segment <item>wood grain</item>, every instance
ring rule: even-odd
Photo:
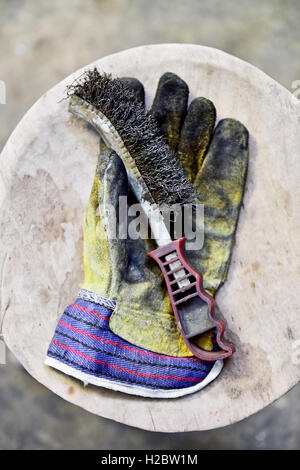
[[[94,63],[100,70],[120,76],[135,76],[145,84],[148,105],[152,102],[159,76],[166,71],[175,72],[189,83],[191,98],[204,95],[215,103],[219,118],[230,117],[241,120],[250,131],[250,161],[244,205],[239,222],[234,252],[228,279],[217,296],[217,302],[226,319],[237,349],[232,359],[228,360],[219,378],[197,394],[174,400],[154,400],[130,396],[91,386],[85,388],[81,383],[42,364],[57,321],[65,306],[74,300],[82,279],[81,256],[81,220],[88,198],[99,147],[98,138],[94,131],[68,113],[66,101],[61,101],[66,87],[82,70],[77,71],[42,96],[26,114],[9,139],[1,155],[0,213],[1,227],[1,312],[5,342],[33,377],[63,398],[96,414],[144,429],[169,432],[211,429],[238,421],[261,409],[285,393],[300,380],[300,298],[299,294],[300,278],[300,155],[300,111],[297,99],[289,92],[253,66],[215,49],[192,45],[165,44],[139,47],[103,58]]]

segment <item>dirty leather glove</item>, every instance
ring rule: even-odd
[[[216,111],[212,102],[203,97],[195,98],[188,107],[189,90],[187,84],[175,74],[167,72],[161,77],[153,103],[151,113],[156,120],[171,149],[177,156],[196,191],[198,198],[197,202],[204,204],[204,243],[202,249],[186,251],[188,262],[203,275],[203,288],[213,296],[226,279],[230,262],[236,228],[244,190],[248,160],[248,131],[241,123],[233,119],[222,119],[215,128]],[[113,314],[110,321],[111,330],[133,344],[164,354],[181,355],[191,354],[182,343],[177,342],[178,348],[174,351],[174,341],[161,341],[162,319],[164,332],[174,330],[175,316],[163,313],[157,309],[146,313],[142,308],[137,316],[128,309],[119,308]],[[208,350],[212,350],[212,332],[208,332],[201,337],[200,347]]]
[[[145,264],[146,251],[135,252],[127,245],[137,242],[118,238],[110,239],[106,236],[110,233],[113,219],[110,213],[110,207],[118,205],[119,197],[128,193],[128,182],[125,168],[121,160],[113,151],[103,149],[99,159],[89,202],[86,209],[83,223],[84,245],[83,253],[85,278],[83,288],[79,292],[76,302],[66,308],[56,328],[54,336],[49,347],[45,363],[84,382],[135,395],[160,398],[174,398],[200,390],[218,375],[222,367],[222,362],[209,363],[193,357],[173,357],[152,352],[135,346],[117,336],[110,329],[110,317],[116,306],[114,299],[118,289],[123,290],[122,295],[130,300],[137,293],[146,301],[153,284],[157,277]],[[133,292],[137,283],[139,287]]]
[[[83,228],[84,241],[83,245],[84,279],[83,288],[115,302],[114,313],[116,317],[128,322],[135,338],[138,335],[138,343],[134,341],[136,345],[163,354],[180,357],[193,356],[185,344],[174,318],[169,297],[160,268],[146,255],[156,247],[155,241],[144,239],[126,240],[121,237],[117,240],[111,238],[111,217],[103,209],[103,201],[110,201],[118,214],[118,199],[109,197],[106,189],[116,183],[120,187],[119,174],[119,169],[115,166],[106,173],[105,153],[103,150],[103,159],[99,160],[97,176],[94,183],[94,197],[90,201],[86,210]],[[87,121],[97,129],[97,117],[79,102],[70,101],[70,108],[73,113]],[[144,88],[137,79],[122,79],[127,90],[131,90],[132,99],[144,100]],[[129,193],[129,211],[132,204],[137,202],[134,198],[133,194]],[[95,214],[100,209],[101,215],[101,224],[98,224]],[[86,85],[89,89],[94,85],[89,81]],[[149,228],[146,220],[142,227]],[[103,142],[102,150],[106,149]],[[151,348],[153,344],[158,347]],[[122,196],[126,193],[124,189]]]
[[[205,238],[203,248],[197,251],[187,252],[193,266],[201,272],[203,277],[203,287],[213,296],[226,279],[232,252],[232,248],[244,191],[248,161],[248,132],[244,125],[238,121],[230,118],[222,119],[215,128],[216,114],[215,107],[211,101],[202,97],[195,98],[187,108],[187,103],[189,91],[185,82],[173,73],[166,73],[161,77],[151,111],[152,115],[157,119],[170,147],[177,155],[189,179],[196,189],[199,204],[204,204],[205,218]]]

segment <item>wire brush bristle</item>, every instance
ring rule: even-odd
[[[194,200],[194,191],[176,157],[170,150],[165,140],[161,134],[154,118],[145,109],[143,103],[138,100],[132,91],[119,78],[113,79],[107,74],[100,74],[96,68],[86,72],[67,88],[67,97],[75,95],[92,105],[104,114],[117,131],[129,153],[133,159],[153,198],[157,204],[185,204]]]

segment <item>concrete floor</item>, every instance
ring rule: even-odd
[[[5,81],[7,89],[6,105],[0,105],[0,150],[17,123],[24,113],[42,93],[75,70],[102,56],[124,49],[142,44],[172,42],[188,42],[216,47],[241,58],[257,66],[289,89],[294,80],[300,79],[300,9],[298,0],[239,0],[208,1],[190,0],[185,3],[179,0],[85,0],[50,0],[0,0],[0,80]],[[300,408],[300,386],[296,387],[278,401],[264,410],[242,422],[229,427],[212,431],[174,434],[153,433],[142,431],[94,416],[60,399],[35,381],[9,356],[7,365],[0,368],[0,449],[11,449],[179,449],[300,449],[300,430],[298,419]]]

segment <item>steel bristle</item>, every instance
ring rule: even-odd
[[[87,71],[72,84],[68,87],[67,92],[68,97],[75,95],[91,104],[102,112],[108,118],[119,134],[143,178],[153,198],[157,204],[185,204],[194,200],[194,191],[176,157],[170,150],[154,119],[145,109],[143,104],[136,97],[133,91],[126,86],[122,81],[107,74],[100,74],[96,68]]]

